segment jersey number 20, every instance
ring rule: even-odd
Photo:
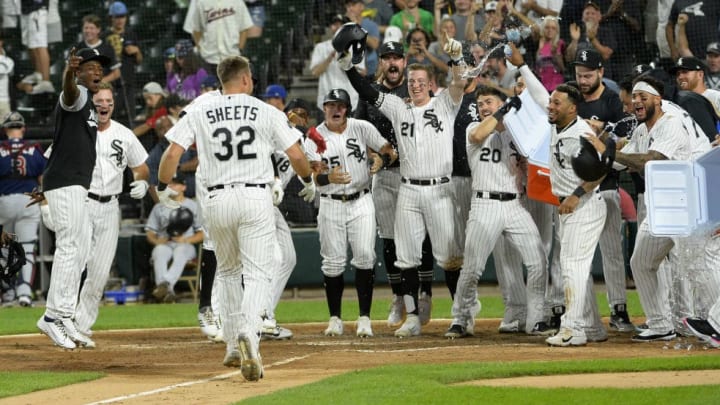
[[[245,146],[251,145],[255,139],[254,128],[247,126],[243,126],[238,128],[234,135],[242,139],[236,146],[237,160],[254,159],[257,157],[256,153],[249,153],[244,150]],[[221,144],[224,149],[224,153],[214,153],[214,155],[218,160],[225,161],[230,160],[234,153],[232,141],[233,139],[233,135],[229,129],[223,127],[215,130],[212,135],[213,138],[221,138]]]

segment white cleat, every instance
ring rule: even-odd
[[[587,340],[586,336],[582,335],[576,335],[572,329],[566,328],[561,328],[559,332],[554,336],[550,337],[545,340],[548,345],[553,346],[563,347],[574,346],[583,346],[587,344]]]
[[[78,331],[73,321],[69,318],[62,318],[62,322],[65,328],[66,332],[68,336],[76,345],[76,347],[82,348],[93,349],[97,347],[94,341],[84,334]]]
[[[254,347],[249,337],[241,334],[238,340],[238,347],[241,359],[241,373],[247,381],[259,381],[263,376],[263,367],[260,355],[256,347]]]
[[[403,298],[404,297],[400,296],[394,295],[391,302],[390,309],[387,321],[388,327],[393,328],[397,328],[402,324],[405,319],[406,313]]]
[[[328,326],[325,330],[324,333],[325,336],[341,336],[343,333],[343,324],[340,318],[336,316],[332,316],[329,321]]]
[[[399,329],[396,330],[394,334],[397,337],[401,338],[405,338],[413,336],[419,336],[421,332],[421,323],[418,315],[412,314],[408,314],[406,320]]]
[[[357,327],[356,336],[363,338],[372,337],[373,335],[370,318],[366,316],[359,316],[357,323]]]
[[[75,349],[77,346],[68,335],[64,325],[61,319],[56,319],[52,321],[46,321],[43,315],[36,323],[37,327],[53,341],[55,345],[59,346],[65,349]]]
[[[219,332],[219,328],[217,323],[217,319],[209,305],[200,309],[197,316],[199,325],[201,330],[202,334],[213,340]]]

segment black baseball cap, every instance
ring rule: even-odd
[[[592,7],[599,11],[601,11],[600,6],[594,1],[590,0],[586,2],[583,8],[583,10],[588,7]]]
[[[381,45],[378,52],[378,57],[382,57],[388,54],[394,54],[404,58],[404,49],[403,45],[398,42],[394,41],[389,41]]]
[[[706,49],[706,53],[720,55],[720,43],[718,42],[709,43]]]
[[[293,109],[303,109],[309,112],[311,111],[311,107],[310,107],[308,102],[304,100],[299,98],[295,98],[295,99],[290,100],[286,105],[284,112],[288,112]]]
[[[603,60],[601,56],[598,52],[593,49],[585,49],[577,52],[574,60],[573,65],[578,65],[586,67],[592,69],[599,69],[603,67]]]
[[[634,66],[632,70],[632,76],[636,77],[637,76],[644,74],[654,69],[653,68],[653,67],[647,64],[640,64],[635,66]]]
[[[104,67],[108,67],[111,62],[110,58],[100,53],[97,49],[89,48],[82,48],[76,52],[76,56],[83,58],[79,65],[92,61],[97,61]]]
[[[698,71],[705,70],[705,65],[703,61],[698,58],[693,56],[694,57],[682,57],[678,59],[675,65],[669,69],[671,74],[675,74],[678,70]]]

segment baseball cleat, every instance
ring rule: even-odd
[[[720,333],[706,320],[695,318],[684,318],[683,323],[691,332],[701,340],[716,348],[720,347]]]
[[[587,344],[587,340],[586,336],[582,335],[576,335],[572,329],[566,328],[561,328],[559,332],[554,336],[550,337],[545,340],[549,346],[565,347],[572,346],[583,346]]]
[[[625,304],[616,304],[613,308],[610,318],[609,325],[611,329],[621,332],[633,332],[636,330],[635,327],[629,319]]]
[[[412,314],[408,314],[406,320],[399,329],[396,330],[394,334],[397,337],[402,338],[420,335],[421,331],[421,323],[418,315]]]
[[[202,334],[212,339],[219,333],[219,329],[216,320],[216,318],[210,306],[205,306],[199,310],[197,317],[198,321]]]
[[[286,328],[282,327],[276,325],[275,327],[271,329],[263,327],[261,334],[261,340],[285,340],[292,339],[293,335],[292,331]]]
[[[405,320],[406,314],[403,298],[404,297],[400,296],[394,295],[391,302],[390,309],[387,321],[388,327],[395,328],[400,326]]]
[[[549,326],[546,321],[540,321],[542,322],[537,322],[534,326],[532,330],[529,334],[535,336],[552,336],[558,333],[558,328],[554,328]]]
[[[634,342],[642,342],[663,341],[667,341],[672,340],[676,338],[676,334],[674,330],[666,331],[660,331],[653,329],[648,329],[634,336],[630,339]]]
[[[49,337],[53,341],[55,345],[59,346],[65,349],[74,349],[77,347],[75,343],[68,335],[63,322],[61,319],[51,320],[43,316],[37,321],[36,325],[40,330],[43,333]]]
[[[372,337],[373,335],[370,318],[367,316],[359,316],[357,323],[357,327],[356,336],[363,338]]]
[[[325,336],[341,336],[343,333],[343,324],[340,318],[336,316],[332,316],[329,321],[328,326],[325,330],[324,333]]]
[[[501,323],[498,328],[498,332],[501,333],[518,333],[520,330],[520,324],[519,320],[514,320],[510,322],[505,322],[504,319]]]
[[[253,345],[249,337],[245,335],[241,335],[238,339],[239,349],[241,361],[241,373],[247,381],[259,381],[259,379],[263,377],[263,369],[261,357],[257,350]]]
[[[467,333],[467,332],[465,327],[459,324],[452,324],[445,334],[443,335],[447,338],[452,339],[466,337],[471,335]]]
[[[26,295],[23,295],[18,298],[18,304],[22,307],[32,307],[32,298]]]
[[[65,329],[68,336],[76,345],[76,347],[91,349],[95,348],[96,346],[95,342],[85,335],[79,332],[76,327],[73,321],[69,318],[61,318],[63,324]]]
[[[227,351],[223,361],[223,365],[227,367],[241,367],[241,358],[239,350],[235,349]]]
[[[421,325],[426,325],[430,322],[431,318],[432,304],[432,296],[431,296],[425,292],[421,292],[418,299],[418,315]]]

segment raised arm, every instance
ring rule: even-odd
[[[507,59],[509,62],[518,67],[521,74],[525,81],[526,87],[526,91],[529,91],[532,97],[538,105],[540,105],[547,113],[547,108],[549,97],[550,96],[547,90],[540,81],[525,63],[523,57],[513,43],[509,44],[512,50],[512,54]]]
[[[79,69],[82,58],[76,55],[77,48],[73,47],[70,51],[66,68],[63,77],[63,104],[67,106],[72,106],[78,98],[80,93],[75,80],[76,73]]]

